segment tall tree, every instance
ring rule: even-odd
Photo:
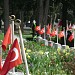
[[[4,0],[4,35],[6,33],[9,23],[9,0]]]
[[[49,0],[44,0],[44,6],[45,6],[43,14],[43,24],[46,25],[47,25],[48,14],[49,6]]]
[[[65,35],[66,33],[66,26],[67,14],[67,1],[65,0],[63,1],[62,2],[63,5],[62,10],[62,29],[65,28]],[[64,44],[64,38],[62,38],[62,40],[61,44]]]
[[[39,12],[38,10],[39,14],[38,15],[39,19],[38,17],[39,21],[39,26],[40,24],[43,25],[42,23],[43,17],[43,0],[40,0],[39,3]]]
[[[38,18],[37,16],[38,25],[40,25],[41,23],[42,28],[44,24],[45,26],[47,23],[48,14],[49,6],[49,0],[37,0],[37,10],[38,10],[37,14]]]

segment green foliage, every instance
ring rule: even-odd
[[[59,75],[63,74],[67,75],[67,73],[64,69],[63,71],[63,66],[59,55],[57,50],[49,46],[46,46],[41,43],[37,43],[33,41],[29,41],[25,43],[25,48],[27,59],[29,70],[30,74],[33,75],[46,75],[47,74],[48,75],[61,74]],[[25,72],[24,64],[23,64],[19,66],[15,69],[18,69],[18,71],[22,71]]]
[[[33,75],[53,75],[58,74],[62,75],[63,74],[67,75],[71,75],[71,71],[74,72],[73,69],[74,71],[74,66],[73,66],[75,62],[75,59],[74,61],[75,57],[75,51],[74,50],[70,50],[69,46],[68,48],[67,46],[66,49],[60,50],[62,49],[57,49],[57,50],[49,46],[45,46],[42,42],[38,43],[40,42],[28,41],[24,43],[26,55],[29,69],[30,74]],[[22,64],[17,66],[16,68],[15,66],[16,70],[16,71],[23,72],[25,73],[25,75],[26,75],[26,69],[25,66],[24,61]],[[4,56],[1,58],[6,58],[7,54],[9,50],[8,48],[5,53],[4,51],[2,55]],[[72,70],[68,65],[72,66],[73,68]]]
[[[57,49],[57,53],[60,58],[60,62],[62,62],[63,68],[66,72],[71,73],[74,75],[75,75],[75,66],[74,68],[75,64],[75,51],[72,47],[72,49],[68,47],[70,46],[65,46],[67,47],[64,49]]]
[[[3,40],[4,34],[2,33],[0,33],[0,43],[1,45],[1,40]]]

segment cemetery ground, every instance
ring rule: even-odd
[[[66,48],[62,50],[62,49],[59,48],[57,49],[54,48],[49,46],[44,46],[46,45],[42,42],[38,42],[33,40],[27,40],[27,42],[24,42],[24,48],[25,46],[24,50],[26,51],[26,55],[28,64],[29,71],[31,75],[73,75],[71,74],[75,75],[75,51],[69,48],[69,46],[66,46]],[[25,67],[24,63],[21,63],[23,64],[17,66],[16,68],[15,66],[15,71],[22,72],[24,72],[25,74],[26,75],[26,70]],[[8,48],[5,53],[3,50],[2,53],[2,58],[5,59],[9,50]],[[23,35],[23,38],[32,38],[31,35]],[[3,38],[3,34],[4,33],[0,34],[0,40],[4,39]],[[1,45],[1,41],[0,43]]]

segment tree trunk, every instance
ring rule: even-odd
[[[37,0],[37,11],[38,9],[37,14],[37,25],[41,25],[41,29],[42,27],[43,29],[44,25],[47,25],[48,14],[49,4],[49,0]],[[41,36],[44,37],[44,35]]]
[[[40,27],[45,27],[43,26],[47,24],[47,20],[48,16],[47,18],[48,14],[49,4],[49,0],[37,0],[37,16],[38,20],[37,18],[37,24],[40,25],[42,26]]]
[[[45,0],[44,4],[45,2],[45,8],[43,14],[43,25],[47,25],[48,14],[49,4],[49,0]]]
[[[4,33],[5,35],[9,24],[9,0],[4,0]]]
[[[37,15],[37,20],[36,18],[37,25],[42,25],[43,13],[43,0],[37,0],[37,13],[36,11]]]
[[[66,34],[66,26],[67,14],[67,1],[63,0],[65,1],[62,1],[63,5],[62,10],[62,31],[65,27],[65,36]],[[61,44],[64,44],[64,38],[62,38],[62,40]]]
[[[24,11],[21,11],[20,14],[21,23],[21,27],[22,33],[23,31],[24,23],[23,25],[24,19]]]
[[[62,27],[65,27],[66,29],[66,25],[67,13],[67,2],[65,1],[61,2],[63,3],[62,14]]]
[[[39,26],[41,24],[42,26],[43,14],[43,0],[40,0],[39,11]]]

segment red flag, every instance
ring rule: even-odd
[[[43,27],[40,31],[39,29],[39,33],[40,35],[44,34],[45,30]]]
[[[18,40],[16,38],[11,48],[8,53],[8,56],[7,56],[4,64],[1,72],[0,75],[6,75],[7,74],[9,70],[18,65],[22,63],[22,61],[20,51],[20,47],[18,43]]]
[[[74,38],[74,34],[73,33],[69,36],[68,40],[71,42]]]
[[[51,32],[50,33],[51,28],[51,24],[49,25],[48,23],[46,34],[50,34]]]
[[[60,33],[58,35],[59,38],[64,37],[65,33],[64,35],[64,31],[60,31]]]
[[[35,29],[35,31],[39,31],[40,30],[40,26],[36,26]]]
[[[51,34],[50,32],[50,36],[54,37],[55,36],[57,35],[57,31],[55,30],[53,30]]]
[[[9,26],[7,31],[5,35],[2,43],[2,47],[5,52],[6,49],[8,44],[11,44],[11,27]]]

